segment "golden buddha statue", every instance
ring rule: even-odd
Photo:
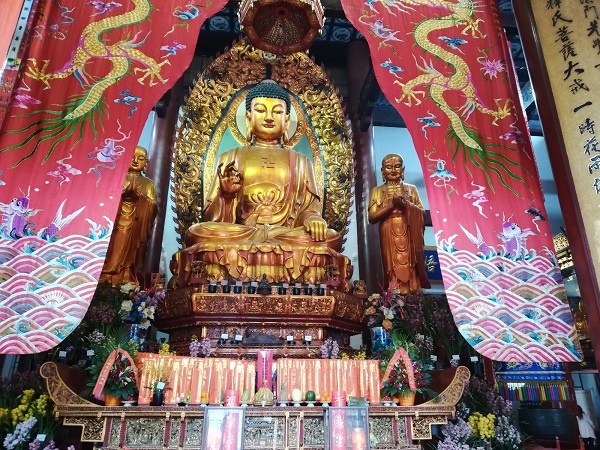
[[[430,287],[425,266],[424,247],[424,227],[425,213],[416,186],[404,182],[404,169],[402,156],[395,154],[389,154],[383,158],[381,170],[384,180],[384,184],[374,188],[371,192],[368,214],[370,224],[379,223],[380,241],[385,277],[385,285],[391,289],[396,289],[403,293]]]
[[[191,226],[185,234],[185,248],[174,256],[171,268],[177,279],[177,287],[188,284],[191,264],[196,261],[206,262],[208,276],[213,279],[232,279],[245,281],[266,275],[269,281],[277,281],[317,283],[325,280],[324,265],[337,264],[342,274],[348,274],[349,260],[339,253],[341,249],[341,237],[336,231],[329,229],[321,214],[322,204],[318,194],[313,165],[309,158],[285,146],[290,118],[290,98],[288,92],[271,79],[260,83],[248,91],[246,98],[247,145],[230,150],[220,155],[214,179],[206,197],[206,206],[203,212],[204,221]]]
[[[157,205],[154,182],[142,174],[146,167],[147,159],[147,153],[145,148],[139,146],[135,149],[134,156],[125,179],[117,216],[115,222],[104,265],[99,282],[110,282],[113,286],[136,281],[135,273],[142,269],[146,251],[146,247],[157,211]]]

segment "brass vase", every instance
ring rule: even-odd
[[[415,400],[416,392],[410,392],[412,393],[401,395],[399,397],[399,402],[400,406],[414,406]]]
[[[105,406],[120,406],[121,404],[121,399],[117,397],[113,396],[109,394],[105,394],[104,402]]]

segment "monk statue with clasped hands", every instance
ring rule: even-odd
[[[216,175],[208,192],[202,222],[191,226],[185,236],[186,248],[174,256],[172,269],[178,278],[177,286],[186,285],[187,269],[192,261],[201,261],[207,264],[209,278],[242,280],[259,279],[265,274],[270,281],[301,281],[312,283],[324,281],[324,266],[333,263],[339,265],[341,273],[347,273],[348,258],[341,255],[341,237],[336,231],[329,229],[321,213],[323,208],[318,192],[311,159],[286,146],[291,104],[288,92],[273,81],[267,79],[250,89],[246,98],[247,145],[229,150],[221,155],[217,164]]]
[[[402,157],[397,154],[390,154],[383,157],[381,170],[384,181],[383,185],[375,187],[371,192],[368,213],[368,217],[371,224],[379,223],[380,244],[383,262],[386,289],[392,289],[404,294],[430,287],[425,266],[424,245],[425,211],[421,202],[416,186],[404,182],[404,166]]]

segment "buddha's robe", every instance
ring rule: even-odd
[[[198,255],[195,259],[225,267],[233,278],[244,278],[244,268],[249,264],[267,267],[283,265],[291,280],[300,277],[305,268],[334,263],[340,258],[341,238],[336,231],[328,229],[325,241],[315,241],[303,226],[306,219],[313,217],[321,217],[322,204],[317,189],[312,162],[307,157],[291,149],[245,146],[228,151],[221,155],[218,162],[223,168],[234,160],[236,169],[243,174],[243,186],[231,202],[221,196],[219,177],[215,176],[207,197],[207,205],[204,211],[204,222],[191,226],[186,233],[185,241],[188,247],[182,251],[188,255]]]
[[[143,268],[147,244],[157,212],[157,203],[154,182],[141,174],[129,172],[126,177],[119,207],[101,276],[100,281],[110,283],[114,286],[129,282],[134,282],[137,278],[135,273]]]
[[[404,183],[397,185],[386,184],[374,188],[371,192],[369,207],[369,217],[375,217],[380,209],[390,204],[395,193],[399,193],[404,199],[411,201],[403,209],[395,208],[386,216],[379,220],[380,243],[386,282],[389,288],[396,289],[403,293],[430,287],[425,266],[424,249],[424,227],[425,212],[421,203],[416,186]]]

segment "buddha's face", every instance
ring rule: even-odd
[[[398,155],[392,155],[385,158],[382,162],[382,170],[383,179],[390,182],[397,182],[403,179],[404,175],[404,171],[403,162],[402,158]]]
[[[247,121],[253,135],[260,141],[266,142],[273,141],[279,141],[286,131],[289,125],[289,114],[286,107],[286,102],[280,99],[259,97],[252,99],[250,111],[247,114]]]
[[[146,150],[142,147],[138,146],[135,151],[129,170],[131,172],[135,172],[140,173],[144,171],[146,166],[147,160],[147,154]]]

